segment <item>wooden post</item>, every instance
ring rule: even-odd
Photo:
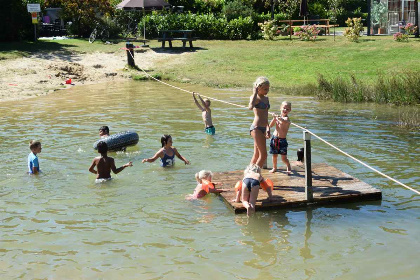
[[[310,141],[311,137],[308,131],[303,131],[303,139],[305,140],[304,147],[304,153],[305,173],[305,192],[307,201],[313,201],[312,179],[311,162],[311,145]]]
[[[134,57],[134,51],[133,47],[134,47],[132,43],[128,42],[126,43],[127,61],[129,66],[133,67],[135,66]]]

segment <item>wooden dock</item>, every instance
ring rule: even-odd
[[[289,176],[284,172],[269,173],[267,169],[262,171],[262,177],[271,179],[274,184],[273,198],[270,202],[266,192],[260,189],[256,206],[256,211],[261,211],[271,209],[289,208],[342,203],[349,202],[357,202],[369,200],[381,200],[382,196],[381,191],[335,168],[324,163],[312,164],[312,173],[313,201],[309,202],[306,200],[305,189],[305,171],[303,166],[292,166],[293,173]],[[245,212],[245,209],[241,203],[232,202],[236,196],[234,188],[236,182],[243,179],[243,170],[214,173],[213,181],[223,183],[222,188],[228,188],[232,190],[220,194],[224,201],[237,213]]]

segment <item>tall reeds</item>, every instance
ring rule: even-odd
[[[364,82],[352,75],[348,78],[340,76],[333,78],[329,80],[320,74],[318,77],[317,97],[321,99],[328,99],[340,102],[370,102],[390,104],[401,105],[415,105],[420,104],[420,71],[405,71],[404,72],[388,74],[379,74],[378,79],[372,83]]]

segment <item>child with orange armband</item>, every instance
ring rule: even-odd
[[[244,177],[242,181],[238,181],[235,186],[236,198],[232,201],[238,203],[242,200],[243,205],[247,210],[247,215],[249,216],[255,212],[255,205],[258,195],[260,186],[268,194],[268,198],[270,201],[272,197],[273,183],[270,179],[264,179],[261,175],[261,169],[258,165],[254,164],[249,164],[244,171]],[[242,187],[245,186],[245,188]]]
[[[193,194],[188,197],[190,199],[197,199],[201,198],[205,196],[209,193],[220,193],[226,191],[225,189],[216,189],[215,185],[220,185],[220,183],[212,182],[211,183],[213,175],[211,171],[204,170],[200,170],[202,171],[196,173],[195,176],[196,180],[198,183],[195,189]]]

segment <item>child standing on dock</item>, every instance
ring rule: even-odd
[[[269,80],[264,77],[258,77],[253,86],[253,94],[251,95],[249,104],[248,108],[254,112],[254,119],[252,124],[250,128],[250,133],[254,140],[254,151],[253,156],[250,163],[255,164],[262,168],[267,158],[266,139],[270,139],[270,132],[268,120],[268,112],[270,105],[267,95],[269,91],[270,85]]]
[[[127,167],[132,166],[132,162],[131,161],[120,167],[116,168],[114,159],[107,156],[108,146],[105,142],[101,141],[97,145],[97,149],[101,156],[95,157],[89,169],[91,173],[97,174],[96,183],[100,183],[106,181],[111,180],[111,170],[116,174],[117,174]],[[95,171],[95,165],[98,168]]]
[[[37,174],[40,172],[39,161],[37,154],[41,153],[42,147],[41,148],[41,143],[42,142],[33,140],[34,141],[30,141],[30,143],[29,147],[31,151],[31,152],[28,156],[28,164],[29,174]]]
[[[153,157],[145,159],[142,160],[142,163],[149,162],[153,162],[158,158],[160,158],[161,162],[161,166],[164,167],[173,166],[175,161],[175,155],[180,159],[186,164],[189,164],[189,161],[179,154],[179,153],[176,148],[172,146],[172,137],[169,135],[164,135],[161,137],[161,141],[162,147]]]
[[[195,174],[195,178],[198,184],[197,185],[195,189],[193,194],[188,196],[187,199],[197,199],[201,198],[205,196],[209,193],[220,193],[226,191],[223,189],[218,189],[217,190],[216,185],[220,183],[212,182],[212,179],[213,175],[211,171],[203,170],[200,171]]]
[[[269,126],[271,127],[275,125],[276,127],[270,142],[270,154],[272,154],[273,169],[268,172],[273,173],[277,171],[277,162],[278,154],[280,154],[283,162],[286,166],[287,170],[286,171],[288,175],[291,173],[291,168],[290,163],[287,157],[287,151],[288,143],[286,139],[286,136],[288,132],[291,122],[287,114],[291,111],[291,103],[286,101],[282,102],[282,103],[280,108],[281,112],[280,116],[275,115],[271,121]]]
[[[210,135],[214,135],[215,133],[215,127],[213,126],[211,114],[210,104],[211,104],[210,100],[206,98],[202,99],[200,95],[194,92],[193,92],[192,96],[193,94],[194,101],[196,105],[202,112],[202,116],[205,127],[205,133]],[[196,95],[197,95],[201,102],[202,106],[201,106],[197,100]]]

